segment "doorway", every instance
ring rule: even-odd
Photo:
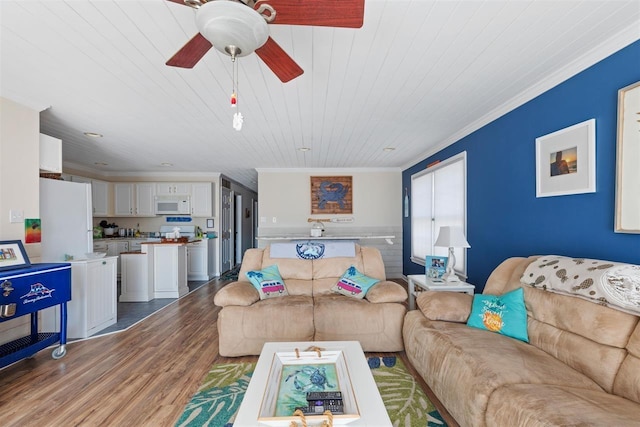
[[[222,186],[221,191],[222,195],[221,212],[220,238],[221,252],[220,258],[221,262],[221,274],[231,270],[234,252],[233,249],[233,215],[234,207],[232,202],[233,192],[228,188]]]
[[[235,234],[235,265],[239,265],[242,261],[243,247],[243,213],[244,211],[242,203],[243,202],[241,193],[235,196],[235,228],[234,226]]]

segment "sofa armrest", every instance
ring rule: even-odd
[[[370,288],[365,297],[370,303],[403,303],[408,297],[406,290],[399,284],[391,281],[380,281]]]
[[[448,321],[462,323],[466,323],[469,317],[472,308],[473,296],[468,294],[453,292],[423,291],[419,294],[416,300],[418,306],[426,318],[437,321]]]
[[[217,292],[214,298],[214,304],[221,307],[228,306],[249,306],[260,300],[260,297],[258,292],[250,282],[240,281],[238,282],[233,282],[225,286]]]

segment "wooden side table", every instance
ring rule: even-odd
[[[416,286],[424,290],[437,291],[460,292],[466,293],[470,295],[474,295],[475,286],[471,284],[462,281],[458,282],[453,282],[434,283],[431,279],[427,279],[426,274],[419,274],[415,275],[408,275],[409,310],[415,309]]]

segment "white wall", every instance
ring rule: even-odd
[[[9,223],[9,210],[14,209],[23,211],[25,218],[39,218],[39,112],[4,98],[0,98],[0,240],[25,240],[24,222],[14,223]],[[16,319],[0,323],[0,344],[29,334],[29,316],[23,316]],[[40,243],[24,245],[31,262],[38,262],[40,255]]]
[[[388,278],[402,277],[402,195],[401,170],[393,168],[310,168],[307,169],[258,169],[258,192],[259,196],[258,211],[258,235],[262,237],[298,234],[308,235],[311,224],[307,220],[311,218],[323,218],[354,217],[353,223],[325,223],[325,234],[330,235],[375,234],[394,235],[394,245],[389,245],[383,240],[376,239],[359,241],[363,245],[378,247],[382,252]],[[353,202],[353,213],[342,215],[311,215],[310,176],[352,176]],[[265,246],[262,241],[259,246]]]

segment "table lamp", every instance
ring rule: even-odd
[[[446,270],[442,278],[445,282],[459,282],[460,280],[454,272],[455,261],[454,248],[460,247],[465,248],[469,248],[470,246],[465,237],[461,227],[447,226],[440,227],[438,236],[434,245],[440,247],[448,247],[449,249],[448,260]]]

